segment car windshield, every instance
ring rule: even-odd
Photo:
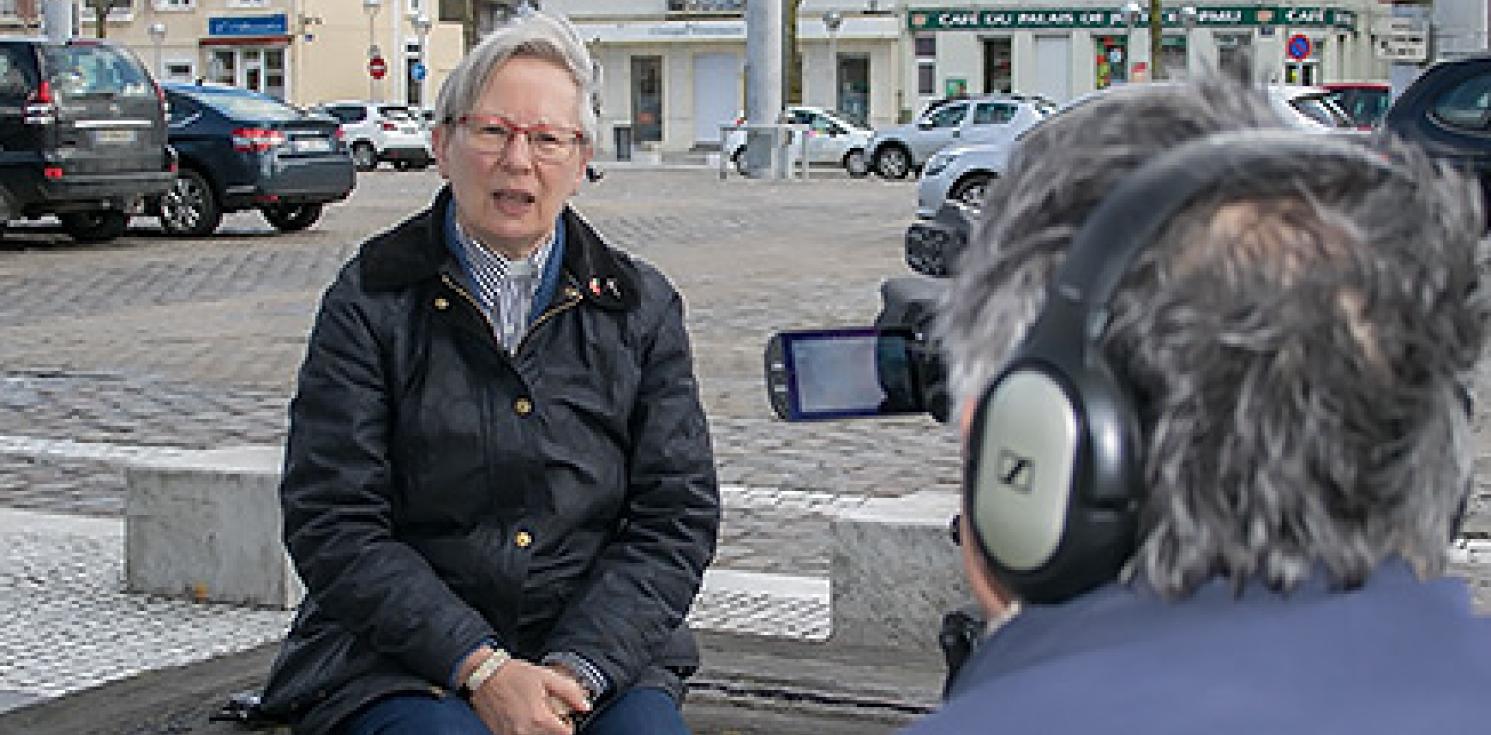
[[[62,46],[44,46],[44,53],[48,75],[56,94],[63,98],[93,96],[116,97],[151,97],[155,95],[154,87],[147,73],[131,56],[111,46],[70,44]]]
[[[1385,115],[1389,106],[1390,96],[1387,90],[1363,89],[1334,92],[1331,99],[1358,125],[1373,125],[1380,121]]]
[[[229,118],[265,121],[283,121],[298,120],[303,116],[301,112],[287,104],[271,98],[245,94],[208,94],[194,97],[200,102],[218,110]]]

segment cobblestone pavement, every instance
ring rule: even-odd
[[[433,172],[361,174],[357,192],[310,232],[278,237],[254,214],[229,215],[219,236],[199,241],[162,238],[149,221],[137,220],[131,235],[107,246],[77,246],[50,226],[13,226],[0,242],[0,514],[61,513],[99,532],[77,538],[12,534],[0,540],[0,618],[13,622],[0,647],[0,711],[8,689],[36,697],[94,681],[65,665],[36,669],[48,649],[108,635],[108,645],[78,648],[82,666],[97,657],[125,668],[175,662],[173,651],[200,658],[219,644],[241,647],[276,636],[284,623],[283,613],[229,612],[119,594],[118,546],[109,536],[123,512],[123,466],[134,452],[279,442],[284,434],[285,406],[320,292],[364,237],[399,220],[428,200],[440,183]],[[958,485],[957,442],[949,430],[924,417],[793,425],[770,419],[761,382],[763,341],[775,329],[869,323],[878,308],[878,284],[885,276],[906,274],[900,240],[914,203],[910,184],[836,179],[801,182],[720,181],[710,170],[617,170],[577,198],[578,209],[615,242],[661,267],[685,294],[702,390],[712,426],[726,509],[717,569],[736,583],[712,589],[696,613],[696,624],[813,637],[824,634],[824,595],[811,578],[827,575],[827,525],[833,513],[873,497]],[[1471,526],[1486,536],[1485,480]],[[203,638],[170,638],[152,625]],[[790,590],[766,584],[787,574]]]

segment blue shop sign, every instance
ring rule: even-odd
[[[272,15],[252,16],[209,17],[208,32],[210,36],[266,36],[287,35],[289,31],[287,14],[281,13]]]

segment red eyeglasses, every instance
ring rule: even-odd
[[[506,153],[514,137],[525,137],[530,154],[536,161],[553,164],[566,162],[572,158],[579,147],[587,142],[584,133],[574,129],[546,124],[523,125],[503,116],[470,114],[458,117],[453,122],[466,132],[468,142],[473,149],[483,153],[500,155]]]

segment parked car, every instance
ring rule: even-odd
[[[38,38],[0,37],[0,231],[12,220],[55,214],[68,234],[80,242],[111,241],[126,231],[131,211],[135,210],[143,197],[167,191],[173,179],[174,157],[167,146],[165,118],[160,90],[143,65],[128,50],[105,42],[79,39],[58,43]]]
[[[946,146],[956,144],[993,143],[1009,140],[1053,112],[1057,107],[1045,98],[1017,95],[995,95],[960,99],[953,99],[929,109],[913,123],[877,131],[869,144],[871,168],[884,178],[899,179],[922,167],[933,154]]]
[[[1448,162],[1479,179],[1489,212],[1491,209],[1491,55],[1483,54],[1436,63],[1423,72],[1391,105],[1383,120],[1383,128],[1388,132],[1421,145],[1431,156]]]
[[[1391,86],[1384,82],[1332,82],[1319,85],[1330,92],[1330,97],[1358,129],[1369,130],[1375,127],[1384,118],[1391,101]]]
[[[977,217],[983,205],[987,186],[1004,172],[1012,151],[1026,132],[1037,126],[1030,126],[1013,137],[992,143],[952,146],[933,154],[924,167],[918,184],[916,214],[918,221],[913,223],[908,231],[908,250],[927,250],[922,241],[930,239],[940,242],[946,239],[944,229],[935,221],[947,201],[954,201],[962,206],[962,216]],[[1322,88],[1299,86],[1273,85],[1267,89],[1268,97],[1288,126],[1306,132],[1317,133],[1338,132],[1350,123],[1329,97],[1330,93]],[[1061,107],[1056,114],[1106,93],[1098,91],[1078,98]]]
[[[955,200],[975,213],[981,210],[987,186],[1005,171],[1015,140],[1007,140],[996,143],[949,147],[935,153],[926,163],[919,181],[916,214],[918,218],[932,218],[946,200]]]
[[[169,105],[169,139],[179,156],[179,166],[173,187],[153,202],[151,208],[158,216],[165,233],[199,238],[215,232],[225,212],[257,208],[271,225],[283,233],[309,228],[322,216],[324,205],[345,199],[354,187],[356,174],[335,119],[302,111],[274,98],[237,87],[168,84],[164,87]]]
[[[807,126],[806,153],[810,164],[842,165],[853,177],[862,177],[868,174],[866,147],[873,133],[832,111],[813,106],[792,106],[783,111],[779,119],[783,124]],[[729,131],[722,147],[724,153],[740,173],[745,174],[747,133],[744,129]],[[795,146],[788,149],[797,161],[797,150]]]
[[[1298,85],[1269,85],[1268,90],[1269,96],[1279,111],[1291,125],[1304,129],[1324,129],[1331,130],[1352,129],[1356,127],[1350,118],[1335,102],[1330,91],[1322,87]]]
[[[397,170],[422,170],[434,161],[427,129],[406,104],[358,101],[332,101],[317,106],[312,110],[329,115],[340,122],[344,138],[359,171],[372,171],[382,162],[391,162]]]

